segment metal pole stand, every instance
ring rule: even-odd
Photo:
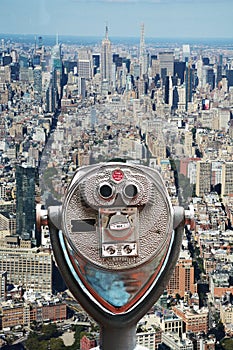
[[[148,348],[138,345],[136,345],[136,347],[132,350],[150,350]],[[90,349],[93,350],[101,350],[99,346],[98,347],[92,348]]]

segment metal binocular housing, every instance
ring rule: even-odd
[[[101,349],[135,349],[135,332],[136,324],[153,305],[165,289],[176,263],[179,253],[183,235],[184,211],[182,207],[173,207],[161,175],[157,170],[145,166],[118,162],[112,162],[82,167],[77,170],[69,186],[62,206],[56,207],[50,207],[48,212],[52,246],[57,264],[68,287],[74,296],[88,313],[102,326],[101,341]]]

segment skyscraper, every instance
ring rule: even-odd
[[[202,57],[200,56],[196,63],[196,69],[197,73],[198,83],[199,88],[202,87],[203,87],[203,64]]]
[[[91,49],[85,48],[83,48],[79,50],[78,55],[78,75],[83,78],[88,79],[92,79],[93,75],[93,62],[92,53]]]
[[[36,66],[33,71],[33,75],[34,83],[33,85],[34,89],[34,99],[39,103],[41,102],[42,96],[42,70],[40,66]]]
[[[196,288],[194,280],[194,268],[192,263],[192,259],[187,251],[181,251],[172,276],[167,286],[167,290],[170,295],[174,295],[174,296],[178,293],[183,298],[186,292],[190,292],[192,293],[196,292]]]
[[[174,53],[172,52],[161,52],[159,53],[160,71],[160,76],[163,82],[163,86],[165,84],[166,76],[170,76],[169,75],[173,76],[174,74]]]
[[[34,239],[36,217],[35,202],[35,185],[36,173],[35,168],[26,165],[26,164],[16,165],[16,232],[21,238],[26,239]]]
[[[224,162],[222,168],[222,189],[221,191],[223,196],[226,195],[230,195],[230,197],[233,193],[233,180],[232,176],[233,170],[233,162]]]
[[[182,58],[183,62],[188,62],[190,58],[190,46],[189,44],[186,44],[182,45],[182,50],[183,56]]]
[[[191,62],[190,62],[186,65],[185,78],[185,82],[186,100],[186,112],[188,109],[188,103],[191,102],[192,102],[192,97],[193,79],[193,70],[191,64]]]
[[[144,30],[144,24],[142,24],[141,27],[140,44],[139,62],[140,66],[140,78],[143,78],[143,75],[147,73],[147,56],[145,50]]]
[[[63,71],[63,67],[61,49],[61,44],[58,43],[58,36],[56,40],[56,45],[52,48],[51,57],[51,66],[52,64],[51,70],[53,75],[54,83],[55,83],[54,86],[56,86],[59,100],[60,99],[62,95],[62,87]]]
[[[172,79],[171,75],[170,75],[166,77],[165,84],[165,96],[164,100],[165,104],[169,105],[171,108],[173,105],[173,86]]]
[[[196,195],[199,197],[203,196],[205,193],[209,193],[211,189],[211,169],[212,171],[211,163],[207,161],[198,161],[197,164],[197,168],[196,187]]]
[[[178,76],[176,77],[180,79],[180,84],[183,84],[184,82],[184,78],[186,65],[185,62],[175,61],[174,64],[174,76]]]
[[[54,78],[54,74],[51,74],[51,79],[47,87],[46,92],[46,112],[55,112],[57,103],[57,90],[55,86]]]
[[[202,80],[203,86],[209,85],[210,89],[213,90],[215,86],[215,76],[213,68],[209,66],[204,66],[202,70]]]
[[[216,87],[219,87],[219,84],[222,79],[222,74],[223,72],[222,65],[217,65],[217,72],[216,83]]]
[[[105,86],[105,88],[109,91],[111,91],[111,87],[112,69],[112,54],[111,43],[108,37],[108,27],[106,26],[105,38],[102,41],[101,54],[101,58],[100,67],[101,77],[102,87]]]
[[[100,62],[100,54],[94,54],[92,55],[93,59],[93,70],[94,76],[97,72],[98,70],[99,72]]]
[[[56,39],[56,44],[53,46],[51,54],[51,59],[52,69],[54,69],[60,71],[61,74],[62,72],[62,65],[61,44],[59,44],[58,40],[58,36]]]

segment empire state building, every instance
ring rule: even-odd
[[[112,79],[112,54],[111,43],[108,37],[108,28],[106,25],[105,37],[102,41],[101,54],[101,60],[100,65],[101,69],[101,73],[102,93],[111,91]]]

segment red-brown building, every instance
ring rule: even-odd
[[[174,313],[182,319],[184,323],[185,328],[184,331],[187,332],[191,332],[196,333],[203,332],[207,333],[208,331],[209,315],[208,309],[205,308],[199,309],[196,311],[190,307],[184,307],[174,306],[173,309]]]
[[[184,297],[186,292],[191,292],[192,294],[196,292],[196,285],[194,282],[194,268],[192,265],[192,258],[183,252],[180,256],[178,260],[175,268],[166,289],[169,295],[174,295],[178,294],[182,297]]]
[[[67,318],[67,305],[64,303],[59,303],[47,302],[49,303],[44,302],[43,304],[35,304],[31,305],[30,314],[30,319],[31,323],[34,320],[38,322],[51,321],[58,321],[63,320]]]
[[[198,162],[196,161],[201,160],[201,158],[196,158],[198,157],[194,158],[193,157],[191,158],[184,158],[180,159],[180,173],[187,177],[188,173],[188,166],[190,162],[195,162],[193,161]]]
[[[13,327],[21,324],[22,326],[24,323],[24,305],[22,304],[16,304],[18,305],[10,306],[12,305],[2,307],[1,310],[1,317],[0,315],[1,321],[0,323],[3,330],[3,328]]]
[[[97,343],[93,336],[91,334],[89,335],[85,335],[81,338],[80,343],[80,350],[89,350],[94,347],[96,347]]]
[[[53,302],[44,302],[44,304],[39,304],[37,303],[29,305],[30,304],[14,304],[2,306],[0,316],[0,328],[13,327],[17,325],[26,325],[34,321],[39,322],[52,321],[56,321],[63,320],[67,318],[67,305],[61,302],[57,303]]]

